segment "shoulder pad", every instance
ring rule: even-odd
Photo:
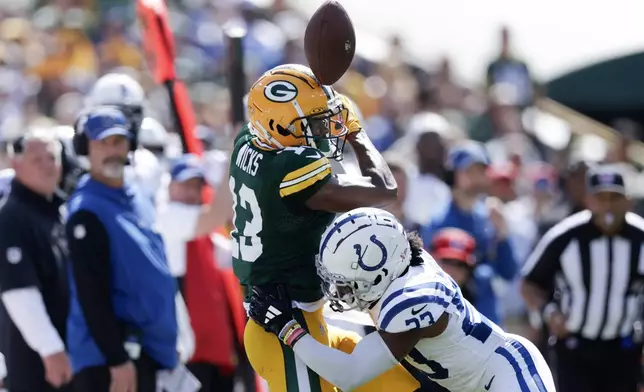
[[[295,156],[304,157],[310,157],[307,159],[312,159],[316,157],[323,157],[324,155],[317,149],[313,147],[307,146],[300,146],[296,147],[286,147],[278,151],[278,154],[287,157]]]
[[[410,279],[401,287],[390,287],[382,298],[382,303],[377,321],[377,329],[391,333],[399,333],[414,329],[423,328],[433,325],[441,316],[446,311],[452,312],[456,307],[454,300],[458,293],[458,288],[454,282],[439,271],[433,274],[431,265],[426,272],[416,277],[422,279]]]
[[[252,135],[250,131],[250,128],[248,124],[245,124],[240,130],[234,139],[234,144],[237,144],[238,141],[242,139],[247,137],[251,137]]]
[[[298,192],[311,186],[321,180],[331,175],[331,166],[329,160],[318,150],[314,148],[301,146],[303,147],[288,147],[280,151],[278,155],[282,163],[283,172],[280,184],[280,196],[284,197]]]

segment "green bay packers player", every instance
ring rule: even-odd
[[[322,315],[324,299],[315,263],[320,237],[337,213],[345,212],[357,207],[386,205],[396,199],[397,185],[384,160],[363,131],[346,98],[336,93],[331,87],[320,85],[308,67],[297,65],[283,65],[268,71],[250,88],[247,106],[249,121],[236,138],[231,158],[229,185],[234,198],[233,269],[249,295],[253,289],[265,292],[287,291],[296,309],[295,316],[315,339],[325,345],[350,353],[360,339],[358,335],[326,325]],[[273,334],[266,331],[253,321],[248,321],[244,336],[246,351],[253,368],[268,382],[271,392],[331,392],[337,389],[309,369]],[[419,383],[399,365],[363,387],[360,391],[415,391]],[[330,160],[341,157],[345,141],[351,143],[359,162],[362,177],[332,174]]]

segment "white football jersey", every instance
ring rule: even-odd
[[[430,326],[446,312],[450,315],[449,323],[445,331],[437,337],[422,339],[406,358],[408,362],[445,388],[455,391],[478,391],[484,376],[488,361],[498,348],[506,343],[506,335],[503,330],[483,316],[464,298],[459,287],[453,279],[441,269],[429,254],[424,253],[423,257],[425,261],[423,265],[411,267],[406,274],[393,281],[377,304],[370,312],[376,326],[379,330],[391,333],[399,333],[418,328],[424,328]]]

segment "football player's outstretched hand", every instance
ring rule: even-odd
[[[345,123],[348,129],[349,134],[361,131],[363,128],[357,115],[354,108],[354,104],[343,94],[339,94],[341,98],[345,108],[347,109],[346,114]]]
[[[265,292],[259,288],[253,286],[253,293],[250,299],[249,316],[257,323],[263,327],[266,331],[274,333],[285,345],[292,347],[306,332],[298,322],[293,317],[293,310],[291,301],[285,288],[280,285],[275,292]]]

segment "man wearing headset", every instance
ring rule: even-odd
[[[66,227],[72,270],[70,315],[68,321],[68,341],[69,353],[75,375],[74,384],[75,391],[108,392],[155,392],[157,387],[157,375],[165,390],[195,392],[199,385],[179,362],[177,347],[178,328],[176,317],[175,296],[177,292],[176,282],[169,272],[162,238],[154,229],[154,205],[135,187],[131,187],[124,179],[124,171],[129,153],[136,149],[136,133],[122,111],[113,107],[99,107],[90,110],[79,122],[74,139],[74,148],[78,155],[86,155],[89,161],[89,175],[82,178],[68,203],[69,216]]]

